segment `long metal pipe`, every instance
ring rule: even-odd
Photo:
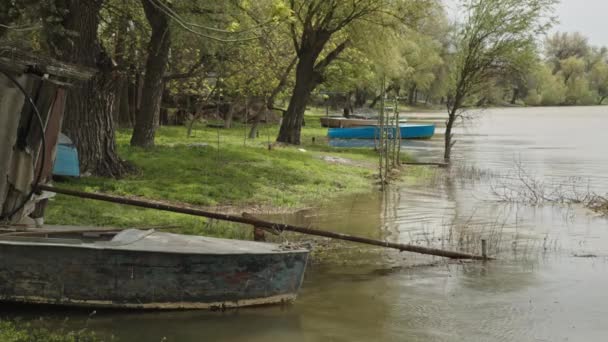
[[[443,250],[407,244],[394,243],[345,234],[322,230],[286,224],[270,222],[253,218],[249,215],[240,216],[211,212],[198,209],[166,204],[147,200],[135,199],[119,196],[64,189],[46,185],[39,185],[37,189],[72,196],[140,207],[160,210],[191,215],[226,221],[246,224],[279,232],[286,231],[290,231],[305,234],[342,240],[394,249],[422,254],[458,259],[485,260],[492,259],[481,256],[465,253]]]

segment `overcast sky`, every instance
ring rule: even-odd
[[[560,22],[555,29],[561,31],[577,31],[588,37],[591,44],[598,45],[608,46],[608,0],[563,0],[557,8],[556,14],[559,18]]]
[[[589,42],[593,45],[597,45],[608,46],[608,0],[561,0],[561,2],[556,8],[556,16],[558,16],[559,23],[553,29],[553,31],[579,32],[589,38]],[[455,12],[455,4],[459,1],[455,0],[444,0],[449,12],[449,14],[452,18],[456,17]]]

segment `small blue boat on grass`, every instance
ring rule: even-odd
[[[328,137],[338,139],[374,139],[380,137],[380,127],[376,126],[366,126],[362,127],[340,128],[330,128],[328,131]],[[399,127],[402,140],[403,139],[429,139],[435,134],[435,125],[431,124],[430,125],[422,124],[401,124]],[[387,127],[383,129],[388,130],[388,134],[391,138],[396,136],[396,127]]]

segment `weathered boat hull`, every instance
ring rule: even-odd
[[[377,124],[377,120],[363,119],[355,119],[340,117],[321,117],[320,120],[322,127],[337,128],[362,127],[360,126],[372,126]]]
[[[50,244],[25,243],[14,241],[0,241],[0,301],[53,304],[75,306],[124,308],[135,309],[210,309],[272,304],[294,300],[303,278],[308,252],[300,250],[273,253],[259,252],[254,253],[234,251],[234,253],[206,254],[129,250],[117,248],[87,248],[80,244],[73,246]]]
[[[380,133],[380,128],[372,126],[368,126],[366,127],[340,128],[330,128],[328,131],[328,137],[336,139],[374,139],[379,137]],[[405,124],[400,126],[401,139],[427,139],[432,137],[435,132],[435,125],[425,125]],[[388,133],[391,137],[395,136],[396,131],[395,127],[387,127]]]

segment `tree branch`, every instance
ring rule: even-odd
[[[317,63],[314,67],[314,71],[320,73],[322,73],[326,67],[342,53],[346,48],[350,42],[350,40],[346,40],[341,43],[333,50],[323,59]]]

